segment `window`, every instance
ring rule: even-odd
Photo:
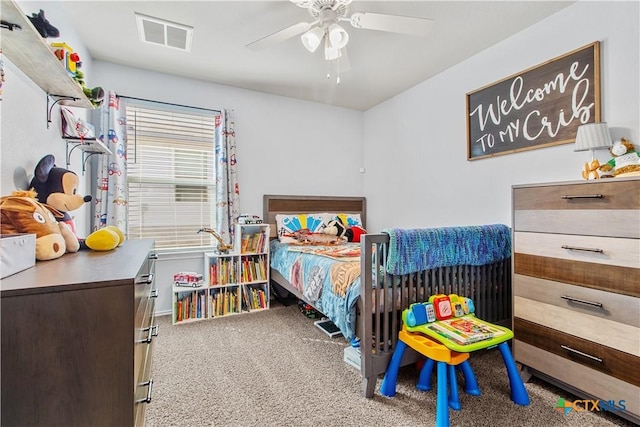
[[[128,233],[131,238],[150,238],[155,239],[157,249],[178,249],[212,247],[211,234],[197,232],[204,227],[211,228],[215,223],[215,189],[214,132],[216,112],[207,110],[127,99],[127,179],[129,203],[128,218]]]

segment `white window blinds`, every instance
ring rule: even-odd
[[[201,248],[212,246],[211,237],[208,233],[197,233],[201,228],[212,227],[215,223],[215,203],[214,136],[215,112],[185,107],[127,99],[127,175],[129,204],[128,217],[128,233],[130,238],[154,238],[157,249]]]

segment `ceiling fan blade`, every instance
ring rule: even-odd
[[[351,15],[350,22],[353,27],[414,35],[421,36],[427,35],[431,28],[434,21],[430,19],[392,15],[367,12],[356,12]]]
[[[291,0],[289,1],[299,7],[307,9],[313,6],[313,0]]]
[[[312,24],[307,22],[300,22],[257,40],[246,45],[245,47],[255,50],[260,50],[271,46],[280,42],[284,41],[301,34],[307,31],[311,28]]]

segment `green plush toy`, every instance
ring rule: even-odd
[[[103,89],[100,87],[88,88],[85,86],[84,75],[83,71],[77,70],[74,79],[82,88],[83,92],[87,97],[95,108],[101,105],[104,99],[105,94]]]

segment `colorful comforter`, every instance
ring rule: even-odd
[[[273,240],[271,244],[271,268],[275,269],[297,289],[305,298],[309,302],[336,324],[344,336],[349,340],[355,337],[356,323],[356,301],[360,294],[360,243],[348,243],[336,246],[292,245]]]

